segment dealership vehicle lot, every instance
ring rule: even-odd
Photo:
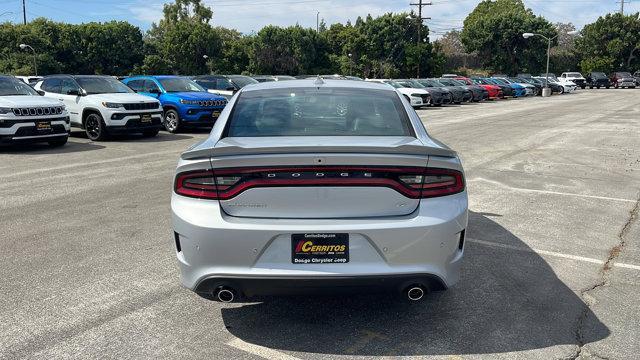
[[[570,358],[577,355],[635,359],[640,349],[637,325],[640,321],[640,227],[638,209],[640,182],[640,93],[636,90],[601,90],[578,91],[572,95],[491,102],[418,110],[430,133],[458,151],[466,169],[471,214],[461,282],[446,292],[430,294],[423,302],[408,303],[400,297],[362,296],[319,298],[278,298],[241,304],[221,304],[203,299],[180,287],[169,221],[170,191],[178,155],[194,142],[207,136],[206,132],[171,134],[162,131],[156,138],[126,137],[93,144],[77,129],[65,147],[52,149],[44,145],[0,149],[0,232],[2,280],[0,290],[0,358],[278,358],[282,359],[393,355],[476,358],[488,355],[499,358]]]

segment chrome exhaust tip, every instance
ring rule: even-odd
[[[424,289],[420,286],[411,286],[413,287],[409,287],[406,291],[407,298],[412,301],[416,301],[420,300],[424,297],[425,293]]]
[[[221,288],[217,293],[216,297],[217,297],[218,301],[225,303],[229,303],[233,302],[235,298],[235,294],[233,290],[228,288]]]

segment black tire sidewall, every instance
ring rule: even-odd
[[[88,138],[93,141],[98,141],[106,139],[107,135],[106,127],[104,123],[104,121],[102,117],[99,113],[92,112],[92,113],[87,114],[85,122],[85,132]],[[88,118],[93,115],[97,117],[99,124],[98,123],[99,132],[98,136],[94,138],[93,139],[87,130],[86,125]]]

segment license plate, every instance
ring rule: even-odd
[[[36,129],[39,131],[44,131],[51,130],[51,123],[49,122],[36,122]]]
[[[292,234],[291,238],[292,250],[292,263],[299,264],[324,264],[349,263],[349,235],[346,233],[307,233],[305,234]]]
[[[140,118],[141,122],[148,123],[150,123],[152,120],[152,118],[150,114],[145,114],[140,116],[142,117]]]
[[[217,119],[220,116],[221,112],[222,111],[213,111],[212,113],[212,117],[213,119]]]

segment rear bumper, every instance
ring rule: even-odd
[[[248,295],[257,294],[266,295],[292,292],[291,286],[281,286],[286,282],[295,280],[305,291],[326,290],[326,284],[355,289],[383,285],[395,290],[406,281],[428,277],[435,288],[450,287],[458,281],[464,252],[464,233],[467,223],[467,191],[453,195],[422,200],[419,208],[410,215],[361,219],[265,219],[230,217],[222,211],[217,201],[188,198],[173,194],[171,205],[177,257],[183,286],[201,293],[208,293],[222,284],[240,289]],[[349,233],[349,262],[345,264],[294,264],[291,260],[291,235],[297,233]]]
[[[420,285],[431,291],[447,290],[444,281],[433,274],[407,274],[405,275],[343,276],[273,277],[210,277],[199,282],[194,291],[205,298],[213,299],[217,291],[223,287],[233,289],[239,294],[248,297],[255,296],[286,295],[335,294],[380,293],[399,293],[411,286]]]

